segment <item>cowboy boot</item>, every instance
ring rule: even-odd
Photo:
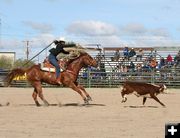
[[[60,85],[63,83],[60,81],[60,76],[56,79],[56,83]]]

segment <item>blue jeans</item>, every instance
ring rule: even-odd
[[[56,69],[56,77],[57,79],[60,75],[60,67],[58,63],[58,61],[54,55],[50,54],[48,58],[50,62]]]

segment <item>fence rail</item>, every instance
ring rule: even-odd
[[[180,68],[179,68],[172,71],[172,69],[160,70],[153,70],[146,72],[125,72],[127,73],[119,72],[92,72],[90,71],[86,72],[88,75],[88,77],[79,76],[79,82],[86,87],[118,87],[118,86],[123,84],[125,80],[126,81],[135,81],[151,83],[156,84],[162,83],[167,85],[168,87],[179,88],[180,88]]]
[[[172,71],[171,67],[170,69],[164,69],[166,70],[161,69],[161,70],[156,69],[156,70],[147,71],[137,72],[138,71],[130,72],[106,72],[94,71],[88,70],[80,72],[78,79],[78,82],[85,87],[91,88],[95,87],[98,88],[113,88],[118,87],[124,83],[122,82],[129,80],[129,81],[144,82],[156,84],[161,83],[165,84],[169,87],[174,88],[180,88],[180,68],[174,69]],[[11,87],[31,87],[31,85],[25,80],[13,80]],[[0,72],[0,86],[3,86],[4,83],[3,80],[7,74],[9,72],[5,71],[7,72]],[[51,85],[44,83],[42,83],[43,87],[58,87],[56,86]]]

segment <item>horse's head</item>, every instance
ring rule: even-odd
[[[93,58],[87,53],[84,53],[83,56],[83,60],[85,65],[88,66],[97,67],[98,66],[97,61]]]

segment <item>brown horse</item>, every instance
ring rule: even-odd
[[[43,82],[54,85],[58,85],[56,82],[56,78],[55,73],[46,72],[41,70],[39,65],[33,65],[32,67],[25,69],[20,68],[14,69],[9,73],[6,80],[7,84],[7,86],[10,85],[10,84],[14,77],[21,75],[24,75],[26,72],[27,80],[27,81],[31,83],[31,84],[34,88],[34,92],[33,92],[32,96],[37,106],[41,106],[40,105],[37,99],[37,94],[40,98],[44,103],[44,104],[48,106],[49,104],[45,98],[44,98],[42,90],[42,86],[41,83]],[[63,85],[71,88],[75,91],[79,93],[84,101],[85,104],[88,104],[90,100],[92,100],[90,96],[86,91],[83,86],[79,85],[77,81],[77,79],[79,72],[81,69],[81,68],[89,66],[97,67],[97,63],[95,59],[92,58],[89,54],[81,52],[80,56],[76,58],[69,61],[67,67],[67,69],[60,74],[61,81]]]

